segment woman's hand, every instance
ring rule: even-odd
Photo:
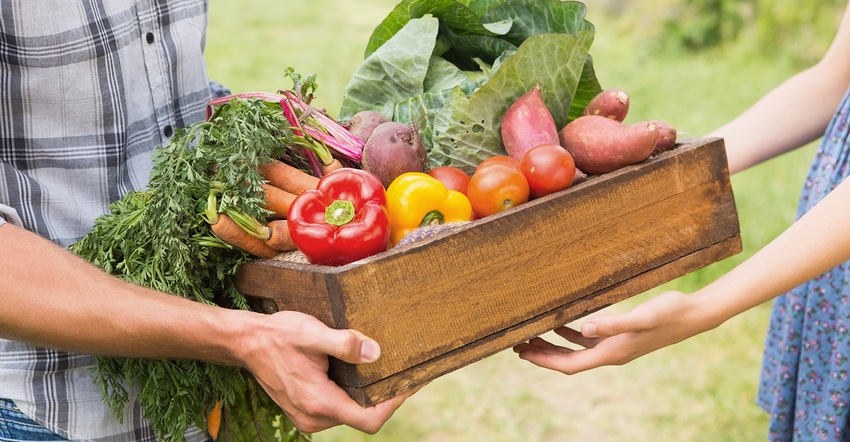
[[[514,347],[521,358],[540,366],[570,374],[605,365],[621,365],[653,351],[678,342],[718,326],[726,320],[775,297],[850,259],[850,203],[850,179],[846,179],[783,233],[745,261],[707,286],[691,295],[669,290],[639,305],[630,312],[589,319],[582,324],[581,333],[563,327],[556,330],[559,335],[586,349],[574,350],[547,342],[539,337]]]
[[[554,344],[539,337],[513,347],[520,357],[539,366],[568,374],[573,374],[605,365],[622,365],[651,352],[680,341],[717,326],[702,314],[702,298],[669,290],[639,305],[627,313],[601,316],[587,320],[582,324],[580,332],[567,327],[560,327],[554,331],[568,342],[584,347],[578,350]]]

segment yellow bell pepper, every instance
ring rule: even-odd
[[[407,234],[422,226],[442,224],[453,222],[470,221],[473,217],[472,207],[467,196],[458,191],[448,189],[438,180],[424,173],[414,172],[409,172],[401,175],[394,180],[387,189],[387,209],[389,218],[390,234],[390,245],[395,245]]]

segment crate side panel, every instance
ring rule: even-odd
[[[255,260],[242,265],[234,278],[234,283],[238,291],[247,296],[274,300],[277,310],[291,310],[309,314],[317,318],[327,325],[335,328],[339,327],[334,318],[334,307],[331,302],[328,280],[335,281],[335,273],[313,272],[305,272],[298,268],[293,269],[272,260]]]
[[[579,299],[501,331],[397,373],[369,384],[358,386],[342,386],[362,406],[370,406],[427,383],[441,376],[461,368],[566,324],[652,288],[703,267],[708,263],[716,262],[740,252],[741,248],[740,238],[736,237],[684,257],[612,287]]]
[[[360,367],[365,381],[375,380],[468,344],[479,338],[558,307],[737,234],[737,218],[733,216],[734,226],[716,219],[730,199],[722,178],[693,171],[706,170],[707,162],[687,163],[703,167],[684,167],[676,160],[675,172],[666,168],[609,182],[605,189],[590,187],[591,195],[572,201],[568,199],[512,213],[509,226],[490,221],[416,253],[403,254],[381,266],[362,267],[340,278],[344,299],[343,308],[351,326],[385,343],[383,357],[377,363]]]

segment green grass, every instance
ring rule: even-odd
[[[210,7],[211,14],[207,43],[207,62],[210,76],[231,88],[233,92],[272,91],[292,88],[292,82],[284,76],[285,69],[291,67],[303,75],[317,73],[319,88],[314,104],[327,109],[333,115],[337,115],[346,83],[362,60],[369,37],[373,30],[395,5],[396,1],[380,0],[357,2],[348,2],[341,0],[323,0],[298,2],[261,0],[247,0],[236,2],[213,0]]]
[[[731,320],[719,328],[621,367],[608,367],[569,377],[532,366],[506,351],[435,380],[406,403],[376,436],[368,436],[348,428],[337,428],[314,435],[315,441],[579,441],[748,441],[765,439],[766,416],[754,403],[769,305],[760,306]],[[396,4],[395,0],[290,2],[251,0],[240,2],[212,1],[207,53],[210,75],[238,92],[257,90],[271,91],[292,86],[282,72],[292,66],[301,74],[317,73],[320,87],[316,103],[336,115],[346,83],[360,62],[371,31]],[[604,87],[620,87],[632,95],[631,121],[653,118],[668,120],[683,132],[698,137],[727,121],[795,71],[789,60],[763,57],[755,48],[742,44],[698,56],[663,51],[646,40],[647,28],[602,14],[591,5],[588,18],[597,26],[596,40],[592,48],[597,74]],[[713,280],[757,250],[791,223],[802,182],[813,151],[811,146],[736,175],[732,180],[741,226],[744,252],[608,309],[620,312],[666,288],[691,292]]]

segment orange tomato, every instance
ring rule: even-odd
[[[471,178],[467,190],[467,195],[477,218],[488,216],[508,209],[527,202],[529,198],[529,184],[518,165],[519,161],[512,158],[513,162],[498,158],[493,161],[481,163]]]

